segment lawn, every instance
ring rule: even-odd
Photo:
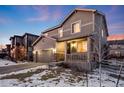
[[[99,87],[99,76],[98,69],[96,69],[90,73],[88,73],[88,80],[87,82],[86,74],[84,72],[80,72],[72,70],[68,68],[66,68],[55,66],[50,69],[46,68],[38,68],[35,70],[30,70],[26,72],[23,73],[11,74],[5,76],[0,79],[0,86],[3,87],[74,87],[87,87],[85,86],[94,87]],[[111,76],[109,71],[102,70],[102,87],[114,87],[116,86],[117,78]],[[119,86],[124,87],[124,81],[120,79]]]

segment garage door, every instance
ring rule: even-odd
[[[52,50],[42,50],[41,59],[42,57],[42,62],[52,62],[53,59],[53,55]]]

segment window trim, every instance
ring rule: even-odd
[[[104,30],[102,28],[101,35],[103,38],[104,36]]]
[[[72,23],[71,24],[71,34],[74,34],[82,32],[81,31],[81,20],[77,20],[79,21],[76,21]],[[73,24],[76,24],[74,23],[79,23],[80,27],[80,32],[73,32]]]
[[[63,28],[59,28],[58,31],[59,36],[60,38],[63,37]],[[62,30],[62,36],[60,36],[60,30]]]
[[[43,34],[46,36],[48,36],[48,33]]]

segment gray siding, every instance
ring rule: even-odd
[[[89,12],[83,11],[85,12],[79,11],[78,11],[73,14],[63,23],[62,27],[58,28],[55,29],[51,31],[45,33],[45,34],[47,33],[49,37],[52,37],[57,38],[58,41],[65,41],[78,38],[87,37],[88,41],[88,56],[87,54],[88,61],[93,61],[93,57],[97,55],[95,55],[91,53],[96,53],[99,51],[96,51],[95,47],[99,48],[98,47],[99,41],[99,35],[100,37],[102,33],[102,29],[104,31],[104,35],[101,40],[101,44],[105,44],[106,42],[107,34],[106,34],[107,32],[104,21],[103,16],[97,13]],[[53,39],[44,38],[40,40],[39,40],[34,47],[34,50],[35,52],[38,51],[38,57],[39,61],[42,61],[43,60],[42,55],[43,51],[42,50],[56,47],[56,41],[52,40]],[[72,23],[79,21],[81,24],[81,31],[77,33],[72,33]],[[63,37],[60,37],[58,31],[61,28],[63,29]],[[88,36],[91,35],[94,31],[97,32],[95,36],[94,35],[94,40],[90,37]],[[34,59],[36,59],[35,57]]]
[[[64,24],[62,27],[65,33],[66,31],[70,32],[68,34],[69,37],[71,35],[71,31],[72,27],[71,29],[72,22],[73,23],[77,21],[81,21],[81,27],[82,27],[81,31],[84,33],[86,33],[91,31],[92,29],[92,27],[89,31],[89,28],[86,32],[83,30],[86,29],[85,26],[82,26],[87,24],[93,22],[92,14],[94,13],[90,12],[79,12],[81,11],[74,13]],[[90,24],[90,26],[91,26],[91,25]],[[86,25],[86,27],[87,27],[87,26]],[[84,28],[85,29],[83,29],[83,28]]]
[[[104,17],[98,14],[95,14],[95,31],[98,32],[99,36],[103,37],[102,38],[102,43],[106,43],[107,41],[107,30],[105,26],[104,19]],[[100,36],[102,35],[102,29],[103,31],[104,37]]]
[[[54,59],[53,56],[54,58],[52,48],[55,48],[56,44],[56,41],[48,38],[43,38],[32,48],[34,49],[33,54],[34,52],[34,61],[37,62],[35,61],[40,62],[47,62],[45,61],[49,62],[51,60],[52,61]],[[37,56],[36,54],[37,51]]]
[[[53,30],[49,32],[47,32],[49,37],[50,36],[57,38],[61,40],[66,40],[68,36],[69,37],[73,39],[74,38],[76,38],[86,36],[93,32],[93,13],[91,12],[83,12],[77,11],[79,12],[74,13],[63,25],[61,28],[63,29],[63,37],[60,38],[59,35],[58,30],[59,28]],[[74,34],[71,33],[72,29],[72,23],[77,22],[75,21],[80,21],[81,23],[81,32],[77,33],[72,33]]]
[[[34,46],[34,50],[43,50],[51,48],[55,48],[56,41],[48,38],[43,38]]]

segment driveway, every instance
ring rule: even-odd
[[[6,74],[12,72],[18,71],[31,68],[39,66],[46,64],[47,63],[26,63],[26,64],[12,65],[10,66],[0,67],[0,74]]]

